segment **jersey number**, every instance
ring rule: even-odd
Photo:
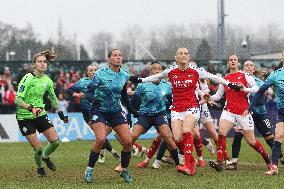
[[[24,84],[23,86],[22,84],[19,89],[19,92],[23,92],[25,88]]]

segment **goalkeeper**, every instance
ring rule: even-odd
[[[34,157],[37,167],[37,174],[42,177],[47,176],[43,166],[43,162],[45,162],[48,168],[53,171],[56,171],[56,165],[51,161],[49,156],[55,151],[59,144],[59,139],[55,129],[51,121],[48,119],[43,100],[44,93],[48,91],[50,99],[52,103],[53,107],[57,109],[60,119],[64,121],[64,123],[68,123],[68,117],[64,115],[59,106],[57,98],[54,92],[53,81],[44,73],[47,67],[48,61],[56,58],[56,54],[49,50],[48,50],[38,53],[33,57],[33,61],[34,71],[25,75],[21,80],[19,84],[15,100],[16,108],[16,117],[21,132],[23,136],[25,136],[27,140],[34,149]],[[44,149],[41,143],[37,136],[36,131],[43,134],[47,139],[48,143]]]

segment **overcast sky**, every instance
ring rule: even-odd
[[[141,26],[147,30],[152,27],[162,27],[168,24],[180,24],[217,22],[217,0],[0,0],[0,21],[8,24],[12,24],[21,28],[25,26],[28,22],[32,24],[34,31],[38,34],[38,38],[45,41],[49,38],[55,38],[58,25],[58,20],[61,19],[65,33],[71,36],[76,33],[80,43],[87,44],[92,34],[101,31],[106,31],[111,32],[118,36],[125,29],[129,26],[136,24]],[[272,22],[280,25],[284,29],[284,15],[283,11],[284,5],[284,0],[225,0],[225,13],[229,15],[225,18],[227,23],[258,28]]]

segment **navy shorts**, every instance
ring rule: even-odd
[[[273,134],[272,130],[272,126],[270,120],[268,119],[266,114],[259,114],[253,113],[252,115],[255,126],[264,138],[265,137],[266,137]]]
[[[34,119],[17,120],[21,133],[24,136],[30,135],[36,133],[37,130],[40,134],[41,133],[48,129],[52,127],[54,127],[52,123],[48,118],[47,115],[43,115],[43,116],[38,117]]]
[[[155,127],[157,131],[160,126],[164,124],[168,125],[168,119],[165,113],[161,113],[163,114],[151,115],[152,116],[146,115],[142,115],[139,117],[138,118],[135,124],[141,125],[144,129],[145,133],[153,126]]]
[[[92,126],[95,123],[101,122],[113,128],[119,125],[124,124],[128,124],[126,115],[122,111],[109,113],[101,112],[96,110],[92,110],[90,113],[90,122]]]
[[[284,108],[280,108],[279,110],[278,108],[278,114],[277,123],[282,122],[284,122]]]
[[[82,114],[84,119],[87,124],[89,123],[90,119],[90,112],[87,110],[82,110]]]

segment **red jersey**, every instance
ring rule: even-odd
[[[154,81],[159,80],[168,76],[170,81],[172,85],[172,90],[173,100],[171,109],[178,112],[182,112],[194,107],[198,107],[197,90],[197,83],[199,79],[209,79],[222,84],[226,85],[230,83],[221,77],[213,75],[209,73],[202,69],[192,65],[188,65],[190,66],[184,70],[180,70],[177,66],[164,70],[162,73],[150,76],[146,78],[142,78],[142,82]]]
[[[197,84],[197,83],[199,79],[199,75],[197,71],[195,69],[189,68],[185,70],[181,70],[177,68],[171,70],[168,74],[169,79],[172,85],[172,92],[173,98],[172,107],[171,109],[178,112],[181,112],[185,111],[190,108],[194,107],[198,107],[198,101],[196,96]]]

